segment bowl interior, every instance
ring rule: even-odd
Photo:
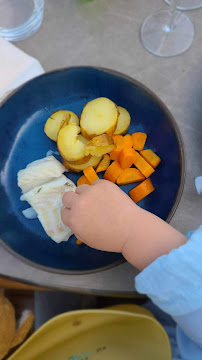
[[[77,246],[73,235],[68,242],[57,244],[48,238],[38,220],[28,220],[22,214],[22,210],[30,206],[26,203],[19,201],[21,192],[17,185],[17,172],[32,161],[45,157],[48,150],[56,151],[56,144],[47,137],[43,131],[45,122],[52,112],[61,109],[71,110],[80,116],[85,103],[97,97],[103,96],[109,98],[117,104],[127,109],[131,115],[131,124],[128,132],[144,131],[149,135],[146,144],[146,148],[153,149],[163,160],[151,178],[156,190],[149,196],[139,203],[141,207],[155,214],[165,220],[171,216],[175,209],[177,200],[183,180],[183,151],[180,136],[169,112],[157,98],[140,84],[122,75],[112,71],[87,67],[77,67],[54,72],[43,75],[27,83],[11,96],[0,108],[1,129],[0,138],[0,156],[1,176],[0,199],[0,237],[4,243],[17,253],[36,264],[52,268],[53,271],[62,270],[86,272],[115,264],[122,259],[121,254],[108,253],[94,250],[84,245]],[[82,175],[66,173],[68,177],[75,182]],[[126,192],[133,188],[136,184],[120,187]],[[123,223],[124,221],[124,208],[123,210]]]

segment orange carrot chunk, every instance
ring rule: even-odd
[[[91,185],[92,185],[95,180],[99,180],[99,178],[96,173],[92,166],[91,166],[87,167],[87,168],[83,170],[84,174],[88,180]]]
[[[112,137],[117,147],[120,146],[122,148],[127,147],[131,147],[133,146],[133,142],[130,134],[128,134],[124,136],[120,135],[112,135]]]
[[[159,164],[161,162],[161,158],[157,155],[150,149],[146,150],[140,151],[141,156],[154,168],[156,168]]]
[[[110,163],[110,156],[107,154],[106,153],[98,165],[96,169],[96,173],[104,171],[109,167]]]
[[[115,183],[117,179],[121,174],[123,171],[123,170],[120,165],[117,161],[114,161],[107,169],[105,172],[104,177],[102,177],[106,180],[108,180],[114,183]]]
[[[124,137],[121,135],[112,135],[112,137],[116,145],[116,148],[110,152],[110,159],[113,160],[114,160],[118,161],[120,153],[124,145]]]
[[[124,185],[137,182],[143,181],[145,178],[143,174],[137,169],[133,168],[128,168],[124,170],[121,175],[117,178],[116,183],[119,185]]]
[[[131,135],[128,134],[124,136],[120,135],[112,135],[112,137],[114,141],[115,142],[117,147],[115,149],[110,152],[110,159],[118,161],[119,159],[120,152],[121,152],[123,148],[132,148],[133,143],[132,140]]]
[[[138,151],[143,150],[147,137],[148,136],[144,133],[140,132],[136,132],[131,135],[133,143],[133,148]]]
[[[76,243],[77,245],[81,245],[82,243],[82,241],[78,239],[77,238]]]
[[[123,149],[120,153],[119,158],[119,162],[121,166],[123,169],[130,168],[133,164],[134,160],[135,150],[131,148],[127,148],[127,147]]]
[[[83,175],[78,179],[77,183],[77,187],[78,186],[85,184],[90,185],[90,183],[86,177],[87,176]]]
[[[134,188],[130,191],[129,190],[129,195],[134,202],[137,203],[151,193],[155,190],[155,189],[150,179],[147,179],[144,181],[139,185]]]
[[[143,158],[137,151],[133,151],[135,152],[134,157],[134,164],[139,171],[147,178],[155,171]]]
[[[118,147],[117,148],[111,151],[110,154],[110,159],[113,160],[118,161],[119,159],[120,152],[122,151],[122,148]]]
[[[128,134],[124,136],[124,147],[131,147],[131,149],[133,145],[133,141],[132,138],[130,134]]]
[[[124,136],[120,135],[112,135],[112,137],[117,147],[118,146],[123,146],[124,144]]]

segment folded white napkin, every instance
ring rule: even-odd
[[[45,72],[42,67],[38,61],[25,53],[12,44],[0,37],[0,98],[4,96],[8,92],[16,88],[25,82]]]

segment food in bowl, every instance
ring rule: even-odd
[[[18,179],[18,185],[21,189],[23,193],[25,193],[29,191],[35,187],[43,184],[49,182],[55,178],[60,177],[65,171],[65,167],[53,156],[48,156],[44,158],[39,160],[34,161],[28,164],[26,168],[19,171],[17,175]]]
[[[74,183],[63,174],[66,170],[64,166],[57,160],[52,155],[43,159],[37,160],[27,165],[26,168],[18,172],[18,185],[21,189],[23,193],[20,199],[22,201],[26,201],[30,204],[32,209],[36,212],[36,215],[48,236],[57,243],[68,240],[72,233],[71,229],[64,225],[61,219],[61,211],[63,208],[62,197],[66,191],[75,191],[76,187]],[[23,213],[26,217],[26,213],[30,214],[30,208],[28,212],[24,211]]]
[[[26,168],[18,172],[18,184],[23,192],[20,200],[28,202],[36,213],[38,218],[47,234],[56,242],[67,241],[72,234],[71,230],[62,223],[61,216],[61,211],[63,207],[62,200],[63,194],[67,191],[75,191],[76,185],[63,174],[65,171],[74,172],[83,172],[83,175],[78,179],[77,186],[84,184],[92,185],[94,181],[99,179],[98,173],[104,172],[103,178],[119,185],[125,185],[133,183],[141,183],[130,191],[129,195],[133,201],[137,203],[155,190],[150,178],[149,178],[159,164],[161,160],[151,149],[144,149],[147,138],[147,134],[142,132],[138,132],[131,134],[126,134],[130,126],[131,118],[129,113],[125,108],[118,106],[109,99],[103,97],[92,100],[84,106],[80,119],[76,114],[68,110],[60,110],[53,113],[48,119],[44,127],[44,132],[49,138],[57,143],[58,151],[62,157],[63,165],[51,155],[28,164]],[[23,215],[31,213],[25,210]]]

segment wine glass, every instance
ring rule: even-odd
[[[194,28],[192,23],[188,16],[178,10],[177,9],[177,0],[171,0],[170,6],[169,10],[163,10],[156,13],[148,17],[144,22],[141,29],[141,40],[145,48],[152,53],[159,56],[165,57],[174,56],[182,53],[189,48],[193,40],[194,36]]]
[[[196,9],[202,7],[202,0],[178,0],[177,7],[178,9],[185,10],[191,10]],[[164,0],[169,4],[172,2],[169,0]]]

